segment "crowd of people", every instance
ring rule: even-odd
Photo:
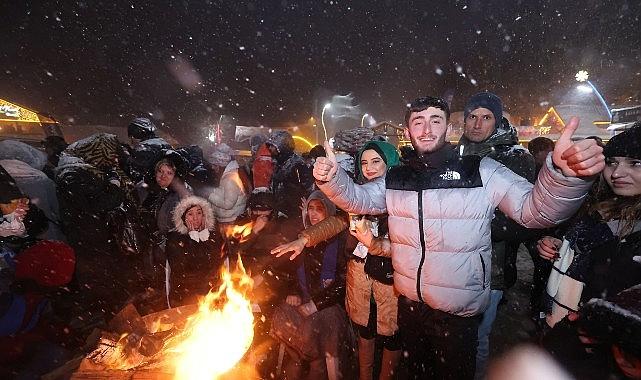
[[[539,136],[523,149],[516,130],[504,116],[501,99],[488,91],[471,96],[464,109],[464,134],[456,146],[448,142],[450,109],[445,101],[436,97],[421,97],[412,102],[405,111],[405,135],[412,147],[401,150],[365,127],[340,132],[328,143],[299,156],[290,133],[280,131],[251,139],[251,157],[243,159],[224,142],[206,150],[198,146],[174,147],[157,136],[153,120],[137,117],[128,126],[129,143],[103,132],[67,145],[59,136],[45,139],[42,150],[14,140],[0,141],[0,339],[2,376],[33,378],[57,367],[81,348],[92,329],[103,325],[130,302],[143,314],[193,303],[217,286],[221,267],[240,259],[254,280],[252,297],[262,316],[256,319],[256,338],[286,348],[281,374],[270,368],[271,375],[289,379],[412,379],[484,379],[488,374],[490,335],[504,294],[517,280],[516,254],[523,244],[535,263],[529,311],[540,326],[540,345],[577,378],[641,378],[641,211],[641,122],[603,144],[599,139],[571,139],[580,121],[571,119],[557,142]],[[234,234],[239,225],[248,233]]]

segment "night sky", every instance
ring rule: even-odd
[[[199,124],[223,114],[233,116],[237,124],[279,126],[287,122],[302,123],[318,113],[330,96],[351,94],[359,112],[368,112],[378,120],[402,121],[404,105],[419,95],[438,95],[451,99],[453,110],[461,110],[467,97],[486,88],[502,96],[507,111],[522,116],[539,115],[573,84],[576,71],[586,69],[609,103],[621,106],[641,103],[641,1],[584,1],[379,1],[147,1],[114,1],[65,1],[55,2],[5,1],[1,7],[0,97],[52,115],[64,124],[92,124],[125,125],[135,115],[151,115],[171,131],[190,138]]]

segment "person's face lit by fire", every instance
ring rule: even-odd
[[[204,229],[204,214],[202,208],[199,206],[193,206],[185,212],[184,217],[185,223],[189,230],[190,231],[200,231]]]
[[[314,200],[309,201],[307,209],[308,216],[311,224],[314,225],[325,219],[327,216],[327,211],[325,206],[323,202],[317,199],[312,199]]]
[[[174,178],[175,174],[175,170],[168,165],[160,165],[156,171],[156,175],[155,176],[157,184],[162,188],[166,188],[170,185]]]

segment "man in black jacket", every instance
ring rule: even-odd
[[[517,131],[503,115],[503,107],[501,99],[493,93],[483,91],[471,97],[464,108],[464,134],[459,143],[459,153],[465,156],[472,155],[482,157],[489,157],[501,163],[520,176],[533,183],[535,179],[535,162],[533,156],[519,144]],[[475,378],[480,379],[484,377],[489,355],[489,337],[503,292],[516,282],[516,256],[520,243],[531,237],[537,230],[529,230],[513,221],[497,209],[491,225],[492,248],[491,287],[490,305],[484,313],[478,332],[478,341]]]

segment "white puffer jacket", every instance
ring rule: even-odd
[[[219,187],[213,189],[207,198],[213,206],[215,216],[217,221],[225,223],[232,222],[245,211],[248,196],[245,192],[238,172],[240,165],[233,159],[226,167],[221,178]]]
[[[496,207],[519,223],[529,228],[544,228],[560,223],[573,215],[581,204],[591,185],[590,181],[566,177],[552,167],[551,157],[548,157],[547,164],[540,172],[537,182],[533,185],[493,159],[487,157],[473,163],[473,158],[453,159],[438,169],[419,169],[405,165],[391,169],[385,180],[374,181],[361,186],[355,185],[342,169],[328,182],[319,184],[320,189],[340,208],[356,214],[378,214],[387,212],[394,270],[394,285],[401,294],[412,300],[424,302],[433,308],[461,316],[478,315],[486,309],[489,301],[491,257],[490,224]]]

